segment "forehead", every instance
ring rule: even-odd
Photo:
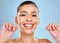
[[[36,6],[32,4],[27,4],[25,5],[24,5],[19,8],[19,12],[23,11],[32,12],[33,11],[38,12],[38,10]]]

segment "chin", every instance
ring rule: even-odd
[[[32,24],[26,25],[26,23],[23,27],[23,25],[20,25],[20,27],[23,33],[26,34],[30,34],[34,33],[34,32],[36,28],[36,26],[34,25],[30,25]]]
[[[34,34],[34,31],[32,30],[25,30],[20,32],[23,32],[21,33],[28,34]]]
[[[29,31],[25,32],[27,34],[31,34],[35,32],[33,31]]]

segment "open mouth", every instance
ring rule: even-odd
[[[26,23],[22,25],[27,29],[32,29],[34,25],[35,24],[30,23]]]

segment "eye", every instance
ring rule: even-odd
[[[21,14],[20,16],[25,16],[25,14]]]
[[[31,16],[37,17],[37,15],[33,15]]]

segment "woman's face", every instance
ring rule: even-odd
[[[18,13],[18,18],[17,16],[18,20],[18,24],[20,25],[21,31],[21,32],[28,33],[26,34],[34,33],[35,28],[36,28],[39,21],[38,14],[38,9],[36,8],[37,7],[32,4],[28,4],[26,5],[21,6]]]

